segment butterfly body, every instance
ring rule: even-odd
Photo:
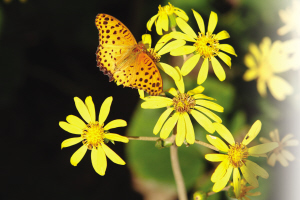
[[[141,42],[137,43],[134,37],[127,27],[121,22],[112,16],[105,14],[98,14],[96,18],[95,23],[99,31],[99,45],[96,53],[97,65],[104,74],[109,76],[109,81],[115,81],[119,85],[123,84],[124,87],[130,87],[143,90],[152,95],[159,95],[162,91],[162,78],[154,60],[150,56],[145,45]]]

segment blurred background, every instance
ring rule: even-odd
[[[282,137],[290,132],[299,139],[299,117],[300,112],[299,67],[280,74],[294,88],[294,92],[283,101],[276,100],[269,92],[266,98],[262,98],[257,92],[256,81],[244,82],[243,75],[247,69],[244,63],[244,57],[248,52],[249,43],[259,44],[266,35],[273,41],[277,40],[286,41],[296,37],[292,32],[282,36],[277,34],[277,30],[284,25],[279,15],[279,11],[293,5],[291,0],[209,0],[197,0],[148,1],[142,0],[116,1],[91,0],[87,1],[72,0],[0,0],[0,38],[1,96],[0,100],[1,120],[1,132],[0,199],[23,199],[27,197],[34,199],[162,199],[176,199],[176,192],[169,157],[169,149],[156,149],[153,142],[133,141],[128,144],[117,143],[111,148],[128,163],[123,167],[108,161],[108,167],[105,176],[101,177],[94,170],[91,164],[90,155],[88,152],[76,168],[70,164],[70,157],[81,145],[77,145],[61,150],[60,146],[62,141],[73,136],[58,127],[58,121],[65,121],[65,117],[70,114],[79,116],[72,98],[76,96],[84,100],[87,96],[92,95],[98,113],[103,100],[110,95],[114,98],[107,122],[117,118],[128,121],[129,127],[115,129],[118,134],[137,136],[153,136],[152,130],[163,109],[142,111],[137,90],[115,85],[96,67],[96,58],[95,54],[98,44],[98,31],[94,23],[97,13],[107,13],[122,21],[132,32],[138,42],[143,34],[150,32],[146,29],[146,22],[157,13],[159,3],[163,6],[169,2],[185,11],[190,18],[189,23],[197,33],[198,28],[191,11],[192,7],[201,14],[207,27],[210,11],[217,12],[219,20],[215,33],[226,29],[231,37],[224,42],[234,47],[238,57],[232,57],[232,67],[224,66],[227,77],[225,81],[221,83],[211,70],[209,79],[203,84],[205,88],[204,94],[217,99],[226,111],[220,115],[225,125],[238,139],[242,140],[252,124],[259,118],[262,122],[263,126],[259,136],[269,137],[269,132],[277,128]],[[298,156],[287,168],[278,163],[272,168],[267,165],[266,158],[252,159],[269,171],[270,178],[266,180],[259,179],[261,187],[256,190],[263,194],[250,199],[295,199],[300,177],[296,170],[300,166]],[[205,161],[204,156],[209,150],[197,145],[193,145],[187,148],[183,146],[179,148],[179,157],[190,199],[196,190],[210,191],[212,185],[210,177],[216,165]],[[195,88],[199,66],[186,78],[186,90]],[[207,142],[205,138],[206,132],[195,122],[196,139]],[[173,59],[165,55],[162,61],[181,67],[182,61],[180,57]],[[210,196],[208,200],[229,199],[227,193],[224,192]],[[173,81],[163,74],[164,90],[174,86]],[[153,45],[159,38],[153,25],[152,35]],[[295,155],[299,148],[292,147],[288,149]],[[258,138],[252,145],[259,144]]]

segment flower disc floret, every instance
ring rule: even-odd
[[[96,148],[104,142],[104,136],[105,138],[103,124],[101,125],[97,121],[95,122],[88,123],[85,129],[83,129],[83,133],[81,136],[83,139],[83,144],[86,145],[89,150],[91,150],[94,148]]]
[[[218,55],[219,51],[219,40],[214,36],[216,36],[215,34],[211,34],[207,32],[206,34],[203,34],[199,32],[199,34],[195,43],[194,44],[195,48],[196,46],[196,52],[200,54],[204,59],[208,58],[210,61],[212,56],[213,57],[214,57]]]
[[[147,48],[147,54],[155,63],[159,63],[160,61],[161,55],[158,54],[153,48],[149,48],[148,50]]]
[[[173,98],[173,105],[176,112],[180,112],[181,113],[185,112],[190,113],[191,109],[193,109],[196,104],[195,98],[189,95],[184,93],[185,94],[179,94]]]
[[[246,160],[248,157],[249,156],[248,149],[245,145],[237,143],[236,144],[232,146],[230,144],[230,147],[228,151],[228,155],[229,159],[231,165],[236,168],[239,167],[243,166],[245,164]]]

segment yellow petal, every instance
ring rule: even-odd
[[[229,148],[228,147],[220,138],[210,135],[206,135],[207,140],[214,146],[218,149],[223,152],[228,152]]]
[[[138,88],[138,92],[141,99],[144,99],[145,98],[144,93],[144,91],[139,89]]]
[[[160,130],[162,126],[173,110],[173,108],[169,108],[163,112],[157,122],[153,130],[153,133],[156,135]]]
[[[193,125],[188,114],[186,113],[187,112],[183,113],[184,118],[186,127],[186,139],[187,143],[192,144],[194,144],[195,140],[195,135]]]
[[[224,108],[223,107],[219,105],[214,102],[209,101],[205,100],[196,100],[196,104],[204,107],[208,108],[217,112],[223,112],[224,110]]]
[[[214,128],[211,121],[205,116],[199,112],[195,110],[192,110],[191,113],[192,115],[196,120],[207,132],[212,133],[216,130]]]
[[[213,162],[219,162],[224,160],[228,158],[228,155],[222,154],[206,154],[205,157],[206,160]]]
[[[219,52],[218,54],[219,58],[231,68],[231,58],[226,54],[222,52]]]
[[[257,65],[252,55],[251,54],[247,54],[244,58],[244,62],[247,67],[251,69],[256,69],[257,67]]]
[[[181,69],[181,73],[184,77],[185,76],[191,72],[191,71],[196,65],[199,61],[201,56],[200,54],[195,54],[197,55],[194,55],[187,60],[183,65]]]
[[[274,167],[277,159],[277,155],[274,153],[273,152],[269,158],[268,158],[267,162],[269,165]]]
[[[220,32],[215,36],[215,39],[220,40],[224,40],[225,39],[230,38],[230,36],[228,32],[224,30]]]
[[[227,44],[220,44],[219,47],[221,50],[231,54],[237,56],[234,49],[231,45]]]
[[[185,138],[186,132],[186,128],[184,118],[182,114],[180,114],[178,120],[177,128],[177,132],[175,141],[177,146],[181,146]]]
[[[227,159],[223,161],[217,166],[217,167],[211,177],[211,181],[214,183],[224,177],[225,174],[227,170],[229,162],[228,163],[228,159]]]
[[[225,72],[223,68],[219,62],[215,57],[211,57],[211,61],[213,69],[216,75],[220,81],[224,81],[226,77],[226,76]]]
[[[150,34],[143,34],[142,37],[142,43],[144,44],[148,44],[150,49],[152,44],[152,39]]]
[[[213,98],[205,95],[203,94],[195,94],[193,97],[196,99],[204,99],[213,100],[217,100]]]
[[[163,63],[160,62],[157,66],[158,66],[167,74],[172,77],[174,81],[179,81],[180,79],[180,75],[175,68],[170,65]]]
[[[99,146],[98,149],[93,148],[91,153],[91,157],[92,165],[94,169],[98,174],[102,176],[106,174],[105,173],[107,166],[107,160],[104,152],[101,146]]]
[[[233,146],[234,144],[235,146],[235,142],[234,138],[230,132],[223,124],[217,123],[213,123],[213,124],[215,128],[215,129],[222,138],[226,140],[229,144]]]
[[[170,133],[173,129],[178,120],[179,114],[180,113],[175,113],[173,116],[168,119],[162,128],[160,135],[160,136],[162,139],[166,139],[169,135]]]
[[[156,30],[158,35],[162,35],[163,34],[162,31],[162,21],[161,23],[162,19],[161,15],[159,15],[157,20],[156,23]]]
[[[93,97],[89,96],[85,99],[85,103],[89,112],[91,119],[92,122],[95,122],[96,120],[95,108],[94,104],[92,100],[92,98]]]
[[[197,84],[199,85],[203,83],[204,83],[207,78],[209,66],[208,58],[205,58],[201,66],[197,79]]]
[[[258,63],[261,59],[261,55],[262,56],[260,51],[257,46],[258,45],[256,45],[252,43],[249,45],[249,50],[254,56],[257,62],[258,60]]]
[[[272,142],[268,139],[263,137],[260,137],[259,140],[261,143],[267,143]]]
[[[110,122],[105,126],[104,125],[104,130],[109,130],[114,128],[127,126],[127,122],[125,120],[119,119],[115,119],[117,120],[114,120]]]
[[[216,13],[212,11],[211,12],[209,19],[208,26],[208,31],[211,35],[212,34],[216,26],[218,21],[218,17]]]
[[[73,166],[77,166],[77,164],[81,161],[85,154],[87,150],[87,146],[86,145],[82,145],[72,156],[70,160],[70,161]]]
[[[185,45],[187,43],[183,40],[174,40],[176,41],[172,41],[167,44],[161,49],[160,50],[160,51],[156,53],[159,55],[163,55],[167,53],[168,53],[174,49],[176,49]]]
[[[242,142],[242,144],[247,145],[257,136],[261,129],[262,124],[260,120],[257,120],[251,127],[250,129],[244,138]]]
[[[176,66],[175,69],[176,69],[178,74],[180,74],[180,80],[179,81],[175,81],[175,83],[180,93],[183,94],[185,91],[185,87],[182,75],[178,66]]]
[[[59,124],[60,127],[66,131],[70,133],[77,134],[82,134],[83,132],[83,130],[77,126],[75,126],[66,122],[60,121]]]
[[[260,78],[258,78],[257,81],[257,89],[259,93],[262,97],[266,97],[267,93],[266,88],[266,83],[264,79]]]
[[[257,78],[258,76],[258,71],[255,69],[249,69],[251,70],[247,70],[243,76],[243,79],[246,81],[251,81]]]
[[[170,36],[175,39],[188,41],[192,42],[196,42],[197,41],[193,38],[192,38],[186,34],[185,34],[181,32],[175,31],[177,32],[173,32],[169,33]]]
[[[221,123],[222,123],[222,119],[214,113],[207,109],[203,107],[197,106],[194,107],[194,108],[205,114],[207,116],[216,122]]]
[[[292,161],[296,159],[294,155],[289,151],[285,149],[283,149],[282,148],[281,153],[287,160]]]
[[[174,13],[179,17],[185,20],[186,21],[190,20],[189,19],[189,18],[183,10],[175,7],[174,9]]]
[[[111,96],[107,98],[106,98],[104,102],[102,104],[100,109],[99,118],[99,124],[102,125],[105,121],[110,111],[110,109],[113,98]]]
[[[256,175],[261,177],[265,179],[267,179],[269,176],[268,172],[257,164],[249,160],[247,160],[246,163],[245,163],[249,170],[250,170]]]
[[[285,99],[287,95],[291,95],[293,93],[293,89],[291,85],[286,81],[280,77],[276,76],[273,76],[268,82],[268,84],[270,91],[274,98],[280,101],[286,100]]]
[[[226,173],[223,178],[217,181],[214,185],[212,190],[215,192],[219,192],[220,191],[226,186],[231,176],[233,169],[232,167],[229,167],[226,172]]]
[[[67,147],[74,145],[82,141],[84,139],[81,137],[74,137],[76,138],[71,138],[64,140],[61,144],[61,149]]]
[[[119,135],[120,134],[110,133],[106,133],[105,135],[105,139],[106,137],[107,139],[120,142],[127,143],[129,142],[129,139],[127,137]]]
[[[192,9],[194,16],[196,20],[201,33],[204,34],[205,34],[205,28],[204,21],[203,19],[199,13]]]
[[[176,96],[178,95],[177,90],[175,88],[171,88],[165,91],[171,94],[171,95]]]
[[[74,97],[75,105],[79,113],[84,120],[88,123],[92,122],[91,121],[91,117],[88,110],[86,106],[83,102],[82,100],[77,97]]]
[[[168,15],[167,14],[163,14],[162,16],[161,14],[161,24],[163,25],[161,25],[164,31],[168,31],[169,23]]]
[[[294,137],[292,134],[288,134],[282,138],[281,142],[284,143]]]
[[[81,129],[83,129],[87,126],[86,125],[81,119],[76,116],[72,115],[68,115],[66,119],[71,125],[76,126]]]
[[[279,153],[276,157],[276,158],[280,163],[282,166],[287,167],[289,164],[285,157],[280,154]]]
[[[151,28],[156,19],[157,19],[158,15],[157,13],[156,15],[155,15],[152,17],[151,18],[147,23],[147,25],[146,25],[148,30],[151,31]]]
[[[142,103],[141,106],[142,108],[147,109],[163,108],[164,107],[171,106],[173,103],[172,99],[165,97],[158,97],[154,100],[148,100]]]
[[[193,97],[196,98],[195,96],[200,95],[202,94],[199,94],[203,92],[205,88],[202,86],[197,86],[197,87],[187,92],[188,95],[196,95]]]
[[[166,34],[162,36],[156,44],[154,48],[155,53],[156,52],[158,51],[165,45],[173,38],[171,35],[172,34]]]
[[[193,30],[182,18],[178,17],[176,18],[176,22],[178,26],[182,31],[183,32],[190,36],[192,38],[197,38],[197,36],[195,32]]]
[[[170,55],[174,56],[178,56],[185,55],[193,53],[196,49],[196,47],[194,46],[184,45],[186,46],[182,46],[178,48],[174,49],[170,51]]]
[[[250,185],[254,187],[258,187],[259,185],[259,184],[253,172],[251,172],[251,170],[247,167],[245,166],[247,165],[244,165],[240,167],[240,169],[245,179]]]
[[[268,55],[270,51],[271,47],[271,43],[272,43],[270,38],[268,37],[264,37],[262,40],[262,41],[259,46],[260,49],[262,53],[262,55]]]
[[[103,143],[102,142],[102,147],[107,157],[113,162],[120,165],[125,165],[125,163],[123,159],[121,158],[112,150],[106,145]]]
[[[249,148],[248,151],[249,155],[256,154],[263,154],[273,150],[274,149],[278,147],[278,143],[276,142],[269,142],[271,143],[267,143],[254,146]]]
[[[234,168],[233,173],[233,178],[234,192],[237,198],[240,196],[241,188],[241,178],[240,173],[238,169],[239,168]]]

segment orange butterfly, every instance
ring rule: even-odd
[[[104,74],[109,76],[109,81],[115,80],[118,85],[123,84],[124,87],[130,87],[143,90],[151,95],[159,95],[162,91],[163,86],[162,79],[154,58],[142,42],[137,43],[134,37],[128,28],[121,22],[112,16],[105,14],[98,14],[95,21],[96,26],[99,31],[99,45],[96,54],[97,65]]]

